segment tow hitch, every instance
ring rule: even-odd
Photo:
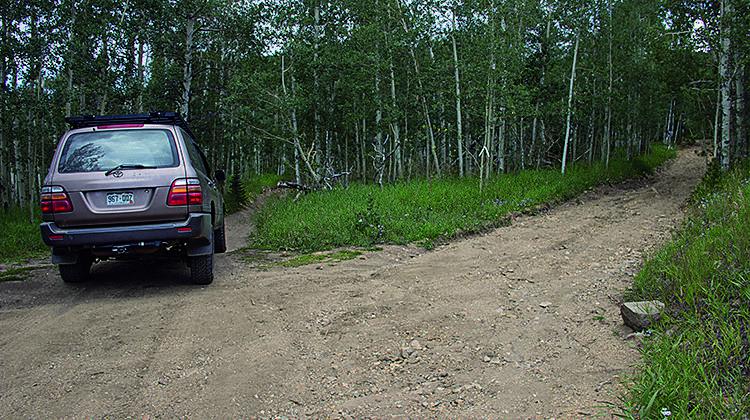
[[[130,244],[107,246],[97,246],[92,249],[92,254],[99,256],[122,256],[134,254],[148,254],[156,252],[162,249],[163,242],[159,241],[154,241],[152,242],[141,242]]]

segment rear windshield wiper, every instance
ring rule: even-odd
[[[153,169],[156,167],[154,166],[149,166],[138,164],[121,164],[105,172],[105,176],[109,176],[110,175],[116,171],[123,169]]]

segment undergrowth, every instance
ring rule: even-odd
[[[33,258],[45,256],[48,250],[46,246],[42,241],[39,226],[39,220],[35,217],[34,222],[30,222],[28,210],[14,209],[0,212],[0,253],[0,263],[16,263]]]
[[[675,151],[656,145],[649,154],[630,161],[619,159],[612,160],[608,168],[601,164],[591,166],[577,165],[563,177],[557,169],[531,170],[491,178],[480,195],[476,178],[409,181],[386,186],[382,189],[375,185],[353,185],[346,189],[311,193],[294,200],[290,197],[269,201],[256,217],[257,231],[253,238],[253,246],[260,249],[301,251],[308,252],[350,246],[366,247],[381,243],[403,244],[417,242],[427,246],[437,241],[498,226],[511,213],[571,198],[598,184],[619,181],[652,173],[656,167],[675,156]]]
[[[627,300],[644,300],[657,299],[666,303],[666,314],[642,348],[644,363],[642,371],[636,377],[626,398],[626,416],[633,418],[664,418],[666,413],[675,418],[746,418],[750,410],[750,165],[745,164],[726,174],[712,167],[692,198],[688,219],[670,242],[646,262],[636,279]]]

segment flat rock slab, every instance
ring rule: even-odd
[[[640,302],[626,302],[621,305],[621,313],[624,323],[635,331],[640,331],[646,329],[661,318],[661,314],[665,307],[664,303],[657,301],[642,301]]]

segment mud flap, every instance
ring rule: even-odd
[[[53,264],[60,265],[68,265],[77,263],[79,254],[75,252],[66,252],[65,250],[61,250],[53,249],[51,259]]]
[[[209,237],[207,238],[193,239],[188,241],[187,254],[188,257],[209,255],[214,253],[213,235],[213,231],[209,228]]]

